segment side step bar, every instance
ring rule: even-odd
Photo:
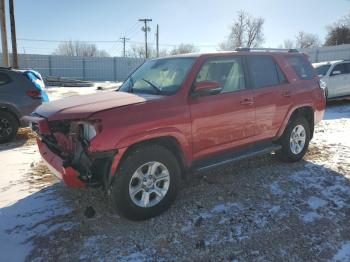
[[[249,158],[277,151],[281,149],[281,145],[270,143],[265,143],[261,145],[238,150],[228,153],[219,157],[199,161],[193,165],[193,173],[198,173],[206,171],[222,166],[228,165],[240,160]]]

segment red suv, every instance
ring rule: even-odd
[[[113,204],[126,217],[137,220],[153,217],[167,209],[174,200],[178,190],[180,181],[186,174],[205,170],[230,163],[240,159],[274,151],[280,159],[291,162],[300,160],[307,150],[309,142],[313,135],[314,125],[322,119],[325,108],[325,95],[319,84],[319,80],[305,55],[292,50],[286,52],[269,50],[261,51],[246,49],[239,49],[233,52],[184,55],[148,60],[130,75],[118,91],[108,92],[64,99],[42,105],[29,117],[33,130],[38,133],[38,145],[43,158],[54,173],[61,177],[69,187],[95,186],[102,185],[108,192]]]

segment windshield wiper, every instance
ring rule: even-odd
[[[142,78],[142,80],[149,84],[155,91],[156,89],[157,94],[160,94],[162,90],[157,86],[148,80],[144,78]]]

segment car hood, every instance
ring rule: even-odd
[[[115,108],[144,102],[161,98],[162,96],[151,95],[147,94],[141,94],[129,93],[114,91],[107,92],[103,92],[94,94],[70,97],[43,104],[36,109],[35,113],[46,118],[51,121],[52,120],[75,119],[84,119],[89,117],[93,114],[102,111]]]

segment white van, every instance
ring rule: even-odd
[[[350,60],[341,60],[337,61],[331,61],[327,62],[315,63],[313,65],[316,70],[318,75],[324,83],[327,100],[330,99],[339,98],[343,97],[350,96]]]

